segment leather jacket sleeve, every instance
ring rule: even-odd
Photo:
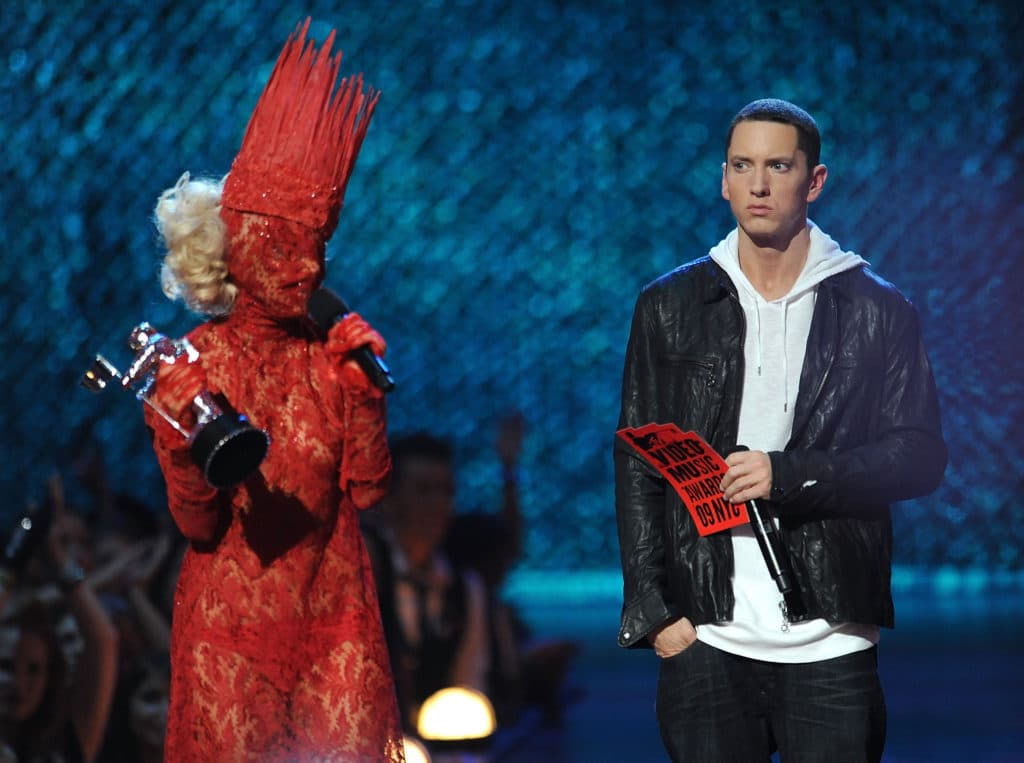
[[[667,620],[681,615],[670,608],[664,597],[666,566],[664,543],[665,482],[625,443],[616,437],[614,452],[616,514],[624,583],[624,600],[619,641],[624,646],[649,646],[644,636]],[[640,426],[655,420],[658,408],[649,379],[655,379],[655,355],[652,345],[653,327],[646,294],[642,294],[635,308],[626,354],[622,388],[622,405],[618,428]]]
[[[879,400],[867,422],[862,411],[847,415],[822,405],[836,419],[829,443],[792,442],[785,452],[771,452],[773,482],[770,496],[780,514],[821,512],[845,513],[929,494],[940,484],[947,462],[947,450],[942,436],[937,392],[920,333],[917,312],[902,296],[892,292],[882,308],[865,321],[878,321],[882,348],[880,367],[871,371],[881,375]],[[843,383],[826,375],[823,394]],[[840,362],[827,373],[840,376],[844,371]],[[874,326],[858,326],[861,333],[875,334]]]

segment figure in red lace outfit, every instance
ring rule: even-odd
[[[371,570],[356,514],[383,496],[390,471],[383,398],[350,357],[352,349],[368,344],[380,355],[385,349],[382,337],[354,312],[335,324],[325,339],[306,315],[308,297],[323,281],[325,244],[336,226],[346,183],[378,97],[357,78],[336,81],[341,54],[330,55],[333,33],[319,50],[305,39],[309,20],[286,43],[251,119],[239,154],[223,183],[182,178],[160,197],[154,217],[167,246],[163,275],[164,292],[213,317],[187,336],[201,357],[162,365],[156,378],[155,401],[188,427],[194,420],[189,401],[203,387],[224,398],[270,436],[270,448],[258,472],[234,488],[219,491],[209,486],[189,456],[187,440],[150,409],[146,410],[173,517],[191,543],[182,564],[173,613],[171,695],[165,758],[172,761],[403,761],[401,730]]]

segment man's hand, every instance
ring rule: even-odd
[[[720,484],[726,501],[733,503],[742,503],[752,500],[769,498],[772,482],[771,458],[763,451],[738,451],[729,455],[724,461],[729,467]]]
[[[696,629],[688,618],[684,617],[660,627],[647,636],[648,640],[653,646],[656,653],[660,658],[665,659],[680,653],[689,647],[696,639]]]

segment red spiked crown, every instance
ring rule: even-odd
[[[342,79],[335,91],[342,53],[330,54],[335,35],[333,29],[318,52],[313,41],[305,40],[310,23],[309,17],[287,40],[251,117],[242,144],[224,184],[221,206],[240,211],[286,218],[314,229],[326,241],[336,226],[348,181],[380,93],[370,88],[363,92],[362,74]]]

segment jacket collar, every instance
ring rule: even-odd
[[[706,304],[714,303],[730,297],[738,298],[737,288],[721,266],[708,256],[701,259],[705,260],[710,270],[710,277],[704,280],[703,288],[702,301]]]

